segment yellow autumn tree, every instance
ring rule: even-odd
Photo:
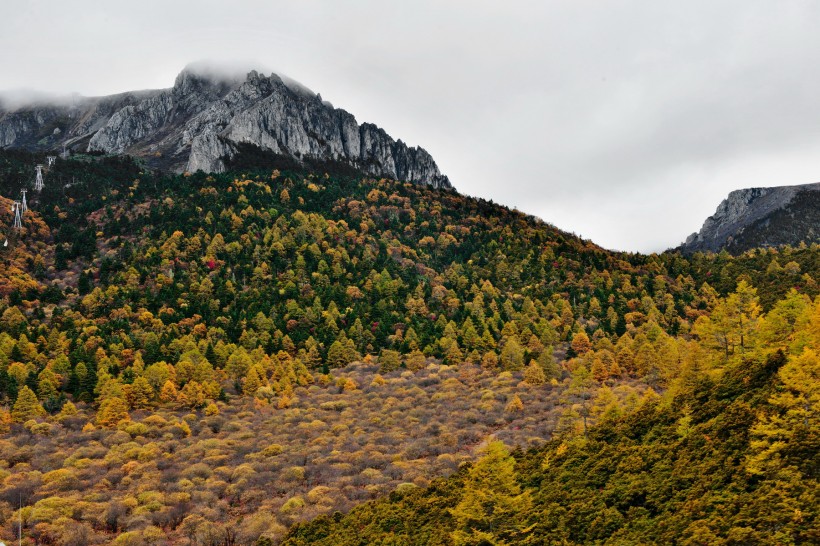
[[[154,391],[147,379],[143,377],[138,377],[130,386],[128,390],[128,400],[132,408],[137,409],[147,409],[151,407],[154,395]]]
[[[800,456],[799,443],[807,438],[817,438],[817,431],[820,427],[820,354],[807,347],[799,356],[791,357],[778,373],[783,386],[768,400],[776,410],[761,416],[751,430],[751,447],[752,453],[747,460],[747,470],[753,474],[764,474],[769,468],[779,468],[795,463],[794,459]]]
[[[63,405],[60,411],[57,415],[57,420],[62,421],[70,417],[72,417],[78,414],[78,411],[75,405],[72,402],[68,401],[63,404]]]
[[[543,369],[535,360],[531,360],[530,363],[524,371],[523,377],[525,382],[534,386],[539,386],[546,383],[546,375]]]
[[[242,390],[244,395],[251,396],[255,396],[260,387],[267,386],[267,381],[265,377],[265,372],[257,366],[255,365],[250,367],[243,380]]]
[[[465,480],[462,499],[455,508],[449,509],[455,524],[455,531],[450,535],[456,546],[470,546],[482,544],[495,545],[510,545],[518,543],[523,539],[520,514],[525,513],[531,504],[531,499],[527,491],[523,493],[518,483],[515,468],[515,461],[501,441],[493,441],[486,446],[484,454],[469,471]]]
[[[176,387],[172,381],[166,380],[161,390],[160,395],[160,400],[165,403],[172,403],[177,401],[178,395],[178,391]]]
[[[189,381],[178,394],[177,401],[180,405],[187,406],[191,408],[200,408],[204,406],[206,400],[204,391],[201,384],[195,381]]]
[[[0,409],[0,434],[5,434],[9,432],[12,421],[11,413],[4,409]]]
[[[693,331],[703,342],[706,346],[722,354],[723,360],[728,360],[731,356],[750,352],[756,347],[761,310],[756,290],[742,279],[738,284],[735,292],[717,303],[710,316],[702,316],[697,319],[694,325]]]
[[[516,413],[521,412],[525,409],[523,403],[518,395],[514,394],[509,400],[504,410],[508,413]]]
[[[20,391],[11,412],[12,421],[20,423],[39,417],[43,417],[47,414],[33,391],[28,386],[24,386]]]
[[[108,427],[114,427],[123,421],[131,419],[128,412],[128,403],[123,399],[119,397],[111,397],[103,400],[97,412],[96,423],[101,426]]]
[[[586,333],[581,331],[573,335],[571,343],[571,346],[573,350],[577,355],[582,356],[588,352],[592,349],[592,345],[590,340]]]

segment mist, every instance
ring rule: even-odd
[[[16,89],[0,90],[0,109],[10,111],[31,107],[44,105],[63,106],[70,106],[75,104],[84,98],[75,93],[62,95],[48,92],[31,89],[20,88]]]
[[[267,73],[271,72],[271,68],[264,66],[260,61],[246,60],[226,60],[201,59],[190,63],[181,68],[181,71],[189,72],[216,80],[231,81],[239,81],[244,80],[246,76],[250,71],[254,70],[260,73]]]

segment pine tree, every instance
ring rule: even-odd
[[[96,366],[91,363],[85,363],[81,362],[76,365],[75,370],[80,378],[80,383],[81,399],[88,401],[93,400],[93,395],[98,379]]]
[[[820,426],[820,354],[807,347],[800,355],[791,357],[778,373],[783,387],[768,400],[776,411],[761,415],[758,421],[751,429],[752,439],[751,443],[752,453],[747,460],[747,469],[754,474],[763,474],[769,469],[782,467],[786,464],[796,462],[801,453],[810,453],[815,450]],[[817,462],[808,465],[817,471]],[[782,353],[771,358],[782,357]]]
[[[57,387],[58,381],[56,376],[50,369],[46,368],[38,375],[38,398],[43,401],[50,399],[56,399],[58,395]]]
[[[457,341],[453,340],[449,345],[443,360],[445,364],[452,365],[457,365],[463,362],[463,354],[458,345]]]
[[[507,371],[513,371],[522,370],[524,363],[524,352],[516,336],[509,336],[506,340],[500,355],[500,363],[502,368]]]
[[[205,359],[213,365],[217,364],[217,356],[214,349],[213,345],[209,342],[206,348],[205,355],[204,353]]]
[[[502,442],[494,441],[487,445],[485,453],[470,470],[465,480],[462,499],[456,507],[450,510],[454,520],[456,529],[451,536],[456,546],[477,545],[481,544],[498,545],[514,544],[521,541],[520,515],[526,512],[531,504],[531,499],[527,492],[522,493],[516,479],[515,462]]]
[[[505,412],[510,413],[516,413],[521,412],[525,409],[523,403],[518,395],[514,394],[509,400],[505,408]]]
[[[164,384],[161,390],[160,395],[160,400],[165,403],[172,403],[177,401],[178,395],[178,391],[176,387],[172,381],[167,380]]]
[[[147,379],[141,376],[136,378],[130,387],[129,392],[129,401],[133,409],[148,409],[153,405],[154,391]]]
[[[184,405],[194,409],[203,407],[206,400],[204,391],[201,384],[196,381],[189,381],[178,394],[177,401],[182,405]]]
[[[96,423],[101,426],[108,427],[114,427],[123,421],[129,420],[128,405],[126,401],[119,397],[111,397],[103,400],[97,412]]]
[[[401,363],[400,358],[400,353],[397,351],[383,349],[379,357],[380,372],[385,373],[399,369]]]
[[[248,371],[244,378],[242,387],[244,395],[251,396],[255,396],[259,388],[263,386],[266,382],[264,378],[264,374],[260,372],[257,366],[252,366]]]
[[[4,409],[0,409],[0,434],[7,434],[10,430],[10,428],[12,421],[11,413]]]
[[[546,381],[546,375],[541,367],[535,360],[531,360],[530,363],[524,372],[524,381],[531,385],[536,386],[543,385]]]
[[[27,386],[23,386],[20,390],[17,398],[11,412],[12,421],[21,423],[37,417],[43,417],[47,414],[33,391]]]
[[[573,335],[572,339],[571,346],[573,350],[578,356],[582,356],[591,350],[592,346],[588,336],[583,330]]]

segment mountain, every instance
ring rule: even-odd
[[[792,244],[820,242],[820,183],[802,185],[762,188],[752,188],[733,191],[719,206],[714,214],[705,221],[700,231],[689,236],[679,249],[688,254],[699,251],[718,252],[723,249],[736,253],[759,247],[771,247]]]
[[[103,152],[109,154],[128,154],[143,158],[151,165],[180,172],[187,171],[223,172],[229,162],[251,148],[294,159],[299,163],[343,165],[368,175],[411,181],[439,188],[452,188],[449,179],[441,174],[433,158],[424,149],[393,140],[385,131],[370,123],[358,124],[353,115],[332,105],[300,84],[273,74],[265,76],[253,71],[242,77],[221,75],[196,67],[188,67],[177,76],[173,88],[132,92],[102,97],[82,98],[0,109],[0,146],[55,152],[66,146],[72,151]]]

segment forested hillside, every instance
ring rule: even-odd
[[[600,422],[586,434],[563,434],[543,447],[510,454],[501,441],[489,445],[480,461],[463,466],[452,478],[435,480],[429,488],[400,489],[381,500],[354,509],[349,515],[324,516],[309,524],[297,526],[283,544],[357,544],[666,544],[713,545],[744,544],[815,544],[820,541],[818,484],[820,461],[820,303],[792,293],[765,316],[751,322],[743,350],[727,359],[721,351],[704,342],[690,347],[695,356],[664,396],[645,395],[634,410],[623,412],[615,407],[603,412]]]
[[[38,155],[0,152],[0,231],[9,238],[0,255],[0,539],[15,538],[20,521],[27,541],[58,544],[245,544],[280,540],[290,525],[389,493],[380,501],[294,529],[288,543],[407,544],[407,529],[426,529],[427,543],[478,543],[485,532],[497,543],[592,542],[620,536],[624,542],[659,541],[689,531],[691,521],[707,520],[700,532],[726,538],[726,529],[707,519],[720,503],[763,502],[757,493],[786,471],[798,452],[813,463],[787,471],[804,493],[816,477],[816,392],[791,391],[789,369],[810,374],[808,384],[816,388],[817,303],[820,250],[817,245],[750,251],[744,254],[640,255],[610,252],[520,212],[448,191],[387,180],[270,169],[168,176],[151,173],[125,157],[83,156],[59,162],[46,173],[43,193],[30,192],[22,230],[11,229],[10,201],[31,181]],[[476,518],[469,492],[480,489],[483,472],[464,467],[449,481],[429,481],[428,476],[450,474],[485,448],[491,474],[500,476],[506,510],[501,527]],[[791,489],[782,495],[792,523],[777,519],[783,542],[808,540],[816,507]],[[516,465],[495,438],[530,451],[516,453]],[[662,477],[678,457],[689,474]],[[699,489],[704,476],[714,479],[715,500]],[[795,446],[780,439],[780,429],[797,435]],[[805,407],[805,421],[791,417],[793,408]],[[738,420],[738,434],[731,433],[724,419]]]

